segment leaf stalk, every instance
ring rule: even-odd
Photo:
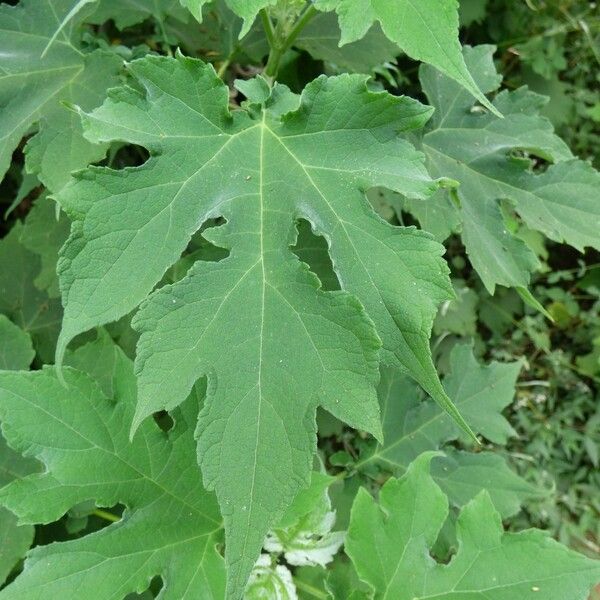
[[[281,60],[283,56],[291,47],[300,33],[304,28],[317,13],[315,8],[311,3],[290,28],[290,22],[283,20],[274,27],[270,18],[265,8],[261,12],[261,17],[265,31],[270,47],[270,53],[263,74],[271,83],[276,79],[279,69]]]

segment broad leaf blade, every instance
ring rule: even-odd
[[[34,527],[30,525],[20,525],[15,514],[4,508],[0,508],[0,586],[4,583],[14,567],[24,556],[33,541],[34,535]],[[35,354],[28,334],[9,321],[4,315],[0,315],[0,369],[8,371],[28,368]],[[39,470],[39,466],[35,460],[24,458],[7,446],[4,439],[0,434],[0,488]]]
[[[60,102],[74,103],[90,109],[99,104],[103,98],[107,87],[116,85],[122,61],[114,53],[98,50],[86,54],[80,49],[78,35],[75,31],[73,21],[50,46],[49,44],[62,19],[73,6],[73,0],[24,0],[14,7],[3,4],[0,8],[0,104],[2,108],[0,119],[0,179],[4,176],[10,162],[12,152],[34,124],[39,123],[38,133],[29,140],[26,147],[28,170],[36,172],[43,183],[53,191],[60,189],[66,182],[71,172],[103,157],[106,147],[95,146],[84,139],[77,116],[65,108]]]
[[[460,438],[465,435],[443,410],[431,400],[421,400],[416,384],[394,369],[383,369],[379,390],[379,397],[383,419],[384,443],[377,445],[362,455],[355,468],[366,473],[376,465],[381,469],[399,476],[405,473],[411,462],[424,452],[440,450],[446,443]],[[451,374],[445,378],[444,385],[450,398],[476,432],[497,443],[505,443],[515,432],[500,412],[513,400],[516,380],[522,365],[518,362],[503,364],[495,362],[484,366],[475,361],[470,345],[457,345],[450,354]],[[489,492],[498,510],[505,516],[516,514],[525,499],[541,497],[542,492],[512,471],[502,456],[489,452],[448,452],[448,456],[433,459],[433,477],[454,504],[462,506],[484,488]]]
[[[127,508],[120,521],[92,535],[71,541],[34,548],[28,557],[23,573],[0,594],[3,600],[71,597],[74,589],[83,596],[103,600],[143,591],[155,575],[163,576],[164,586],[161,597],[168,599],[222,598],[224,593],[224,568],[222,559],[215,549],[221,527],[221,521],[214,497],[203,490],[195,465],[193,435],[194,408],[177,413],[175,427],[166,435],[152,422],[145,423],[133,443],[129,443],[127,423],[131,420],[135,404],[135,381],[131,362],[104,336],[76,360],[80,365],[97,360],[112,368],[115,399],[109,398],[89,375],[70,369],[63,371],[69,388],[62,387],[51,368],[36,372],[0,373],[0,416],[8,443],[25,455],[38,457],[46,465],[46,471],[11,483],[0,491],[0,502],[15,512],[23,523],[47,523],[57,519],[75,504],[91,500],[106,508],[122,502]]]
[[[362,190],[379,184],[423,198],[437,187],[426,175],[419,154],[396,134],[423,125],[430,111],[415,101],[367,91],[364,76],[322,77],[309,85],[300,99],[278,85],[264,108],[252,104],[247,110],[228,113],[228,90],[210,67],[192,59],[148,57],[129,66],[144,92],[128,88],[114,90],[104,106],[83,118],[87,137],[96,142],[120,140],[145,146],[152,154],[145,166],[117,172],[91,168],[60,194],[58,199],[74,222],[71,236],[62,252],[59,269],[66,314],[58,350],[58,360],[69,340],[86,329],[119,318],[141,303],[185,249],[192,234],[207,220],[222,215],[227,224],[204,231],[205,238],[230,252],[222,262],[197,262],[181,281],[158,290],[145,301],[133,324],[142,333],[138,348],[139,400],[134,427],[157,409],[177,407],[200,376],[209,376],[209,390],[198,429],[200,460],[207,486],[217,491],[226,522],[231,594],[239,593],[258,554],[262,539],[307,479],[315,443],[314,412],[318,404],[351,425],[379,435],[378,408],[373,388],[377,378],[378,340],[371,319],[383,341],[386,360],[405,367],[447,410],[458,416],[439,383],[431,359],[428,340],[437,305],[451,293],[441,246],[417,230],[392,227],[373,214]],[[318,290],[318,281],[292,252],[298,217],[308,221],[327,239],[343,292],[326,293]]]
[[[35,284],[41,274],[42,266],[42,258],[26,249],[20,240],[27,226],[17,222],[0,242],[0,312],[6,315],[15,324],[31,336],[34,346],[43,362],[50,362],[53,356],[62,316],[60,300],[49,297],[45,291],[39,289]]]

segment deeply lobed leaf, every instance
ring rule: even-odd
[[[205,231],[204,237],[231,252],[222,262],[196,262],[185,278],[150,295],[133,322],[142,335],[138,346],[139,402],[133,429],[156,409],[177,407],[200,376],[209,375],[209,393],[199,421],[199,458],[207,487],[216,490],[226,524],[231,593],[238,596],[257,556],[262,539],[308,477],[315,440],[314,412],[319,404],[349,424],[377,435],[381,434],[374,385],[377,379],[379,335],[383,342],[384,359],[407,370],[455,417],[460,418],[439,384],[427,344],[437,305],[451,293],[441,246],[414,229],[392,227],[374,215],[362,191],[378,184],[424,199],[436,186],[425,173],[421,155],[396,134],[423,125],[431,111],[413,100],[367,91],[364,76],[319,77],[299,98],[280,85],[265,94],[257,79],[255,86],[267,103],[229,113],[227,89],[209,66],[181,56],[175,59],[148,57],[129,66],[140,88],[118,88],[101,108],[83,117],[86,136],[93,142],[121,141],[146,146],[152,158],[142,167],[120,171],[93,168],[82,174],[57,197],[75,224],[58,264],[65,311],[58,358],[72,337],[93,326],[120,318],[143,301],[203,223],[220,215],[228,223]],[[318,281],[290,250],[296,238],[295,219],[304,218],[326,239],[344,292],[322,293]]]
[[[439,406],[429,399],[423,401],[415,384],[396,369],[384,368],[378,390],[383,423],[384,443],[376,445],[363,453],[355,467],[360,471],[368,474],[375,466],[398,477],[404,474],[412,462],[423,453],[444,449],[445,455],[434,459],[432,466],[432,476],[453,504],[463,506],[484,489],[489,493],[497,510],[506,518],[518,512],[524,500],[542,497],[542,491],[523,479],[509,467],[505,459],[499,454],[487,451],[473,452],[460,451],[443,445],[465,436],[459,428]],[[515,392],[515,383],[522,366],[520,362],[504,364],[493,362],[488,365],[478,364],[469,345],[456,345],[450,356],[451,373],[444,379],[444,386],[449,396],[476,432],[489,440],[503,445],[515,432],[502,414],[502,410],[512,402]]]
[[[447,176],[461,182],[458,190],[459,208],[441,195],[435,196],[438,205],[455,214],[462,227],[462,237],[472,263],[490,293],[499,285],[514,287],[527,287],[530,274],[538,265],[537,258],[525,243],[510,232],[505,224],[500,205],[501,200],[509,200],[528,227],[541,232],[552,240],[569,244],[580,250],[587,246],[600,249],[600,175],[586,162],[574,159],[564,142],[555,134],[549,121],[539,115],[539,110],[545,102],[544,98],[523,88],[512,92],[501,91],[493,102],[505,119],[498,119],[487,112],[474,109],[472,99],[459,85],[431,67],[422,66],[421,79],[423,89],[436,111],[422,142],[429,170],[435,176]],[[497,90],[501,80],[494,67],[492,45],[464,49],[465,60],[479,85],[486,93]],[[520,152],[552,163],[544,173],[533,173],[530,160],[518,157]]]
[[[496,108],[491,105],[471,74],[461,54],[461,47],[458,37],[459,20],[458,15],[459,3],[455,0],[315,0],[315,6],[322,10],[333,10],[337,12],[342,33],[340,44],[356,41],[366,35],[373,22],[378,21],[387,37],[398,45],[401,50],[414,59],[430,64],[458,83],[461,87],[494,112]]]

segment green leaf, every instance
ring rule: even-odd
[[[35,354],[30,335],[13,323],[4,315],[0,314],[0,370],[14,370],[27,369],[33,360]]]
[[[24,226],[18,222],[12,228],[7,236],[0,240],[0,313],[4,314],[20,328],[29,334],[39,355],[44,362],[52,362],[62,314],[60,301],[49,297],[45,291],[39,289],[35,284],[42,270],[42,259],[25,248],[21,242]]]
[[[319,77],[298,97],[277,85],[264,108],[254,104],[230,114],[229,91],[210,66],[180,56],[174,59],[147,57],[128,66],[143,92],[128,87],[114,90],[103,107],[83,117],[87,138],[97,142],[120,140],[148,147],[152,158],[142,167],[120,171],[93,168],[79,175],[57,198],[75,223],[58,265],[66,314],[57,353],[58,363],[68,342],[80,332],[123,316],[145,299],[203,222],[221,215],[227,224],[203,231],[204,238],[231,253],[221,262],[196,262],[183,280],[152,293],[132,322],[141,335],[138,347],[139,401],[133,428],[158,409],[177,407],[200,376],[209,375],[209,393],[199,421],[199,458],[207,488],[216,490],[225,518],[231,595],[239,594],[257,557],[264,536],[308,479],[315,442],[314,411],[319,404],[351,426],[379,435],[380,425],[374,388],[377,378],[379,340],[372,323],[383,340],[383,359],[406,369],[456,418],[461,420],[438,381],[428,343],[436,306],[451,294],[441,246],[413,228],[395,228],[375,216],[362,190],[380,184],[422,198],[436,188],[423,169],[420,155],[397,134],[423,125],[430,110],[413,100],[367,91],[365,76]],[[292,253],[298,217],[309,221],[317,234],[325,236],[344,292],[326,293],[318,289],[318,280]],[[223,360],[223,348],[231,349],[231,360]]]
[[[466,285],[464,281],[455,279],[453,282],[453,286],[456,297],[455,299],[444,302],[440,308],[434,324],[433,330],[435,334],[441,335],[447,332],[453,333],[462,336],[475,336],[477,328],[477,315],[476,311],[479,300],[477,293]]]
[[[404,473],[411,462],[424,452],[437,450],[446,443],[464,436],[456,424],[431,400],[421,401],[415,384],[396,370],[383,368],[379,391],[379,396],[383,418],[384,443],[377,445],[362,456],[354,468],[365,472],[375,464],[398,476]],[[443,381],[448,394],[472,428],[491,441],[502,444],[515,432],[500,411],[513,401],[516,379],[522,366],[520,362],[504,364],[494,362],[483,367],[476,360],[469,345],[456,345],[450,356],[451,374]],[[434,476],[436,481],[455,504],[462,505],[483,489],[487,489],[504,517],[517,513],[523,500],[541,496],[540,490],[523,480],[507,466],[503,457],[487,452],[470,453],[449,451],[448,456],[434,459]]]
[[[371,73],[374,68],[391,61],[398,55],[398,49],[383,33],[380,27],[376,25],[370,28],[365,35],[359,40],[340,47],[341,32],[334,15],[327,13],[319,13],[312,19],[300,33],[294,43],[295,47],[305,50],[314,58],[328,62],[341,70],[359,73]]]
[[[0,5],[0,104],[2,111],[0,118],[0,179],[6,172],[13,152],[23,138],[37,122],[39,131],[28,141],[25,149],[27,170],[37,173],[41,181],[52,191],[57,191],[65,184],[71,172],[103,157],[106,147],[94,145],[84,139],[77,115],[63,106],[64,101],[90,109],[99,104],[105,95],[106,88],[115,85],[122,62],[114,53],[98,50],[86,54],[79,46],[79,32],[76,18],[60,30],[57,38],[49,45],[58,28],[74,5],[73,0],[23,0],[15,7],[4,4]]]
[[[34,527],[30,525],[20,525],[15,514],[4,508],[0,508],[0,586],[4,582],[15,566],[24,556],[33,541],[34,535]],[[4,316],[0,314],[0,369],[5,370],[27,369],[33,358],[34,354],[30,337],[24,332],[13,324]],[[0,488],[39,470],[37,462],[33,459],[25,458],[8,447],[3,437],[0,434]]]
[[[539,262],[531,249],[506,226],[499,204],[499,200],[508,199],[513,203],[515,210],[529,228],[541,232],[552,240],[569,244],[580,250],[588,246],[600,249],[600,205],[598,198],[600,175],[587,163],[574,159],[563,141],[554,134],[551,124],[538,113],[544,102],[543,98],[522,88],[513,92],[500,92],[493,103],[506,117],[500,120],[488,113],[476,109],[470,96],[456,83],[431,67],[422,66],[421,81],[424,90],[436,111],[423,140],[423,148],[427,156],[430,173],[435,176],[446,176],[461,182],[457,192],[461,207],[455,207],[462,225],[462,237],[471,261],[488,290],[493,293],[496,285],[527,288],[530,272],[537,268]],[[494,69],[492,45],[464,49],[465,60],[482,90],[489,92],[497,90],[501,79]],[[518,157],[519,153],[556,163],[540,174],[533,172],[531,160]]]
[[[472,76],[462,56],[458,33],[459,20],[458,15],[458,2],[454,0],[430,0],[426,2],[415,0],[315,0],[315,8],[326,11],[335,10],[338,15],[342,36],[340,44],[356,41],[366,35],[373,22],[378,21],[387,37],[398,45],[400,49],[412,58],[432,65],[456,82],[492,111],[500,114],[490,103]]]
[[[183,8],[178,0],[154,0],[143,2],[136,0],[96,0],[97,6],[94,11],[85,21],[92,23],[101,24],[113,19],[117,28],[124,29],[143,22],[147,19],[152,18],[159,22],[163,27],[166,18],[173,18],[180,22],[187,22],[190,13]]]
[[[72,6],[59,22],[58,27],[49,40],[40,57],[43,59],[54,42],[66,26],[84,7],[86,5],[98,0],[72,0]]]
[[[489,0],[460,0],[459,5],[459,14],[461,26],[467,27],[474,23],[481,23],[485,18]]]
[[[24,223],[20,239],[21,243],[26,249],[39,256],[41,261],[41,271],[33,281],[38,289],[46,291],[51,298],[59,297],[58,280],[56,269],[59,250],[66,240],[70,229],[70,223],[64,214],[56,215],[56,204],[45,195],[36,200]]]
[[[326,587],[330,594],[333,600],[368,600],[371,596],[369,586],[360,580],[352,563],[346,558],[338,558],[330,567],[326,581]]]
[[[503,456],[496,452],[474,452],[456,451],[448,448],[444,450],[446,456],[435,460],[432,465],[432,476],[455,506],[464,506],[483,490],[488,493],[497,511],[505,518],[516,515],[526,501],[543,499],[548,493],[519,476],[509,465]]]
[[[192,401],[174,415],[176,425],[166,434],[152,421],[143,424],[133,442],[128,440],[128,426],[135,408],[135,379],[131,362],[104,337],[85,350],[90,359],[111,365],[115,395],[109,398],[89,375],[67,367],[63,372],[68,388],[60,384],[52,368],[32,372],[0,372],[0,416],[7,441],[15,450],[44,462],[45,471],[10,483],[0,491],[0,502],[18,515],[21,523],[48,523],[57,519],[76,504],[91,500],[103,508],[123,503],[126,510],[121,520],[93,534],[74,540],[37,547],[29,554],[22,574],[0,594],[1,600],[35,600],[72,597],[73,593],[96,600],[120,598],[131,592],[140,592],[146,589],[152,577],[162,576],[164,585],[161,597],[167,599],[223,598],[225,577],[223,561],[215,548],[222,525],[214,495],[204,492],[195,464],[193,433],[196,409]]]
[[[261,9],[277,4],[277,0],[225,0],[230,9],[237,15],[243,19],[244,23],[239,35],[240,38],[247,34]],[[202,7],[212,0],[180,0],[181,4],[190,10],[193,15],[198,21],[202,22]]]
[[[403,478],[389,480],[380,491],[379,504],[362,488],[353,506],[350,526],[346,543],[346,551],[353,561],[361,579],[373,586],[375,599],[414,600],[461,600],[465,598],[476,600],[502,600],[506,599],[533,600],[542,597],[546,600],[586,600],[591,589],[600,577],[600,562],[591,560],[564,547],[539,530],[529,530],[518,533],[503,533],[501,519],[486,492],[482,492],[463,509],[457,523],[458,550],[448,565],[437,563],[428,555],[448,514],[447,500],[428,472],[432,453],[425,453],[412,464]]]
[[[4,583],[6,579],[19,560],[23,558],[33,541],[34,533],[34,527],[30,525],[19,525],[16,515],[4,508],[0,508],[0,585]],[[4,438],[0,435],[0,489],[11,482],[18,480],[38,470],[38,466],[35,460],[25,458],[12,450],[7,446]]]

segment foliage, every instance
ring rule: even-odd
[[[597,578],[597,564],[559,545],[539,531],[531,530],[515,534],[503,534],[501,521],[486,493],[482,492],[462,510],[457,523],[458,551],[448,565],[436,564],[427,554],[446,518],[447,510],[444,495],[426,471],[432,454],[425,454],[414,462],[402,479],[389,481],[382,487],[379,508],[368,492],[360,491],[354,504],[346,548],[360,576],[375,589],[375,598],[413,599],[418,598],[456,598],[465,597],[498,599],[507,597],[536,598],[541,591],[547,599],[584,598],[590,586]]]
[[[583,600],[600,579],[598,513],[600,434],[597,385],[600,375],[600,284],[594,264],[600,246],[600,176],[587,159],[600,148],[592,123],[597,122],[597,18],[579,0],[512,7],[503,0],[440,0],[424,3],[396,0],[15,0],[0,5],[0,197],[5,216],[0,243],[0,552],[0,598],[199,598],[230,599],[538,597]],[[556,111],[556,90],[571,101],[566,115]]]

